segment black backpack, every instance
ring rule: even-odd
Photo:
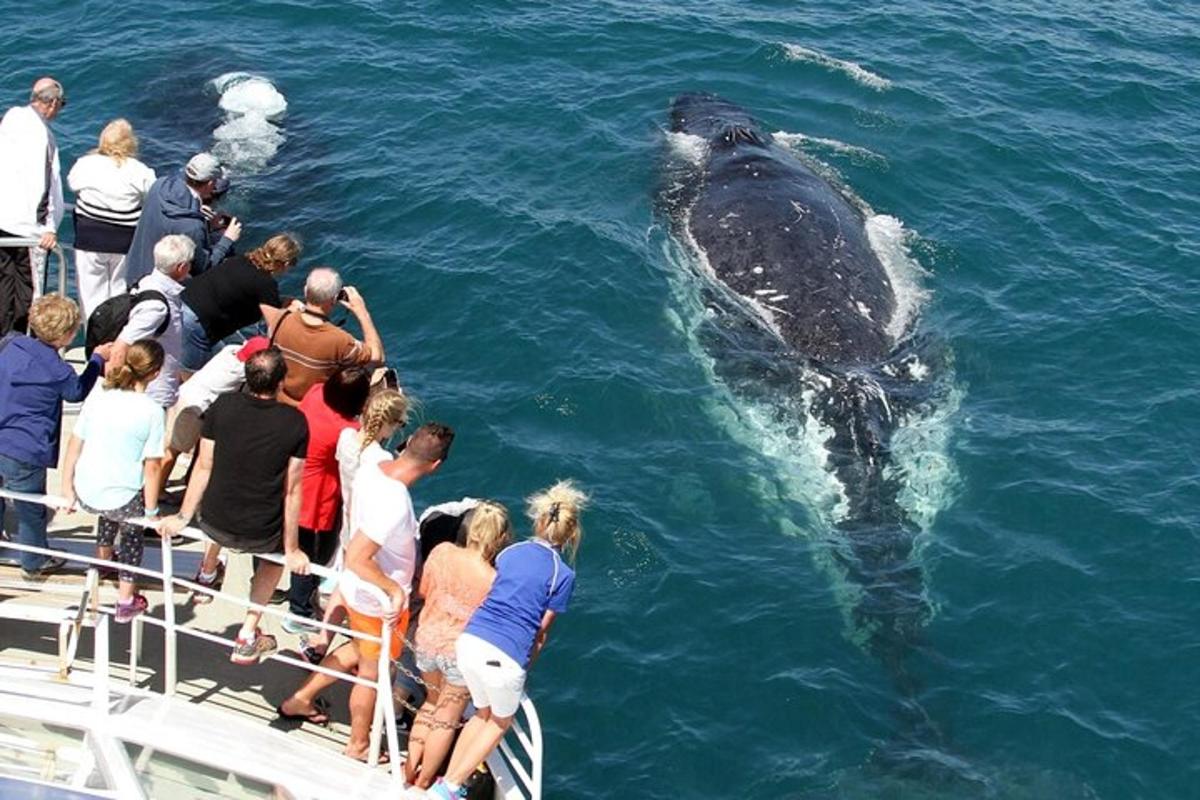
[[[149,289],[138,292],[135,286],[128,293],[114,296],[104,301],[92,311],[88,319],[85,340],[85,352],[88,358],[97,346],[115,341],[127,322],[134,306],[147,301],[157,301],[162,303],[166,309],[166,314],[153,333],[153,338],[158,338],[165,332],[171,321],[171,311],[167,298],[162,292]]]

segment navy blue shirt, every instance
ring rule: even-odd
[[[535,639],[546,610],[565,612],[572,595],[575,581],[575,573],[563,560],[556,550],[543,540],[532,539],[509,546],[498,557],[496,563],[497,574],[492,587],[482,605],[474,612],[464,631],[496,646],[524,668],[528,665]]]
[[[93,354],[82,374],[77,375],[50,345],[30,336],[16,334],[0,351],[0,454],[27,464],[50,468],[58,463],[63,401],[78,402],[87,396],[99,375],[103,360],[98,354]]]

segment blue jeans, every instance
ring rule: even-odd
[[[0,525],[3,520],[6,504],[12,502],[17,520],[17,528],[12,540],[19,544],[46,548],[48,544],[46,534],[48,519],[48,508],[40,504],[8,500],[0,497]],[[43,494],[46,487],[46,468],[15,460],[0,454],[0,485],[9,490],[30,493]],[[35,571],[41,568],[48,556],[19,550],[20,566],[27,571]]]
[[[203,326],[195,313],[185,302],[182,306],[181,318],[182,328],[182,366],[185,371],[195,372],[202,368],[212,357],[215,347],[209,340]]]

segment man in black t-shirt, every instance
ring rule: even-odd
[[[196,583],[219,591],[224,571],[218,557],[222,546],[242,553],[285,553],[288,569],[295,574],[307,574],[308,559],[298,545],[298,522],[301,494],[301,477],[308,439],[307,423],[300,412],[274,399],[287,369],[279,349],[270,347],[253,355],[245,364],[247,393],[222,394],[205,414],[199,454],[179,514],[160,523],[159,530],[163,536],[175,535],[199,512],[199,526],[212,541],[207,545]],[[230,659],[237,664],[254,664],[278,649],[275,637],[257,631],[262,612],[249,608]],[[283,565],[258,559],[249,594],[251,602],[265,606],[282,575]],[[194,603],[211,602],[211,595],[196,593]]]

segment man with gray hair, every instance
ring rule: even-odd
[[[130,291],[134,295],[153,292],[155,301],[132,304],[128,319],[114,343],[109,364],[114,367],[123,363],[128,346],[141,339],[154,339],[163,346],[165,357],[161,373],[147,386],[146,395],[165,409],[170,409],[176,401],[180,384],[180,372],[182,353],[182,284],[191,269],[196,246],[190,238],[181,234],[171,234],[159,240],[153,251],[154,271],[140,280]]]
[[[279,400],[296,407],[311,387],[324,381],[344,367],[384,361],[383,345],[363,298],[354,287],[344,286],[338,273],[330,267],[319,267],[312,270],[306,280],[304,302],[287,309],[262,308],[272,342],[282,351],[288,370],[280,391]],[[360,323],[364,339],[360,342],[329,320],[330,313],[339,304],[349,310]]]
[[[9,108],[0,122],[0,238],[36,238],[42,251],[52,250],[57,244],[57,230],[64,212],[59,155],[55,136],[48,125],[66,105],[66,97],[61,83],[51,77],[41,77],[33,84],[29,105]],[[34,292],[33,262],[28,246],[0,247],[0,336],[14,330],[25,331],[28,321],[28,313]]]
[[[222,183],[226,182],[225,171],[216,157],[204,151],[193,156],[181,171],[156,180],[148,192],[126,257],[127,279],[131,284],[154,270],[153,248],[167,234],[184,234],[195,244],[191,275],[197,275],[218,264],[230,253],[241,232],[241,224],[236,218],[232,218],[218,240],[210,246],[209,223],[204,213],[204,205],[210,201]]]

